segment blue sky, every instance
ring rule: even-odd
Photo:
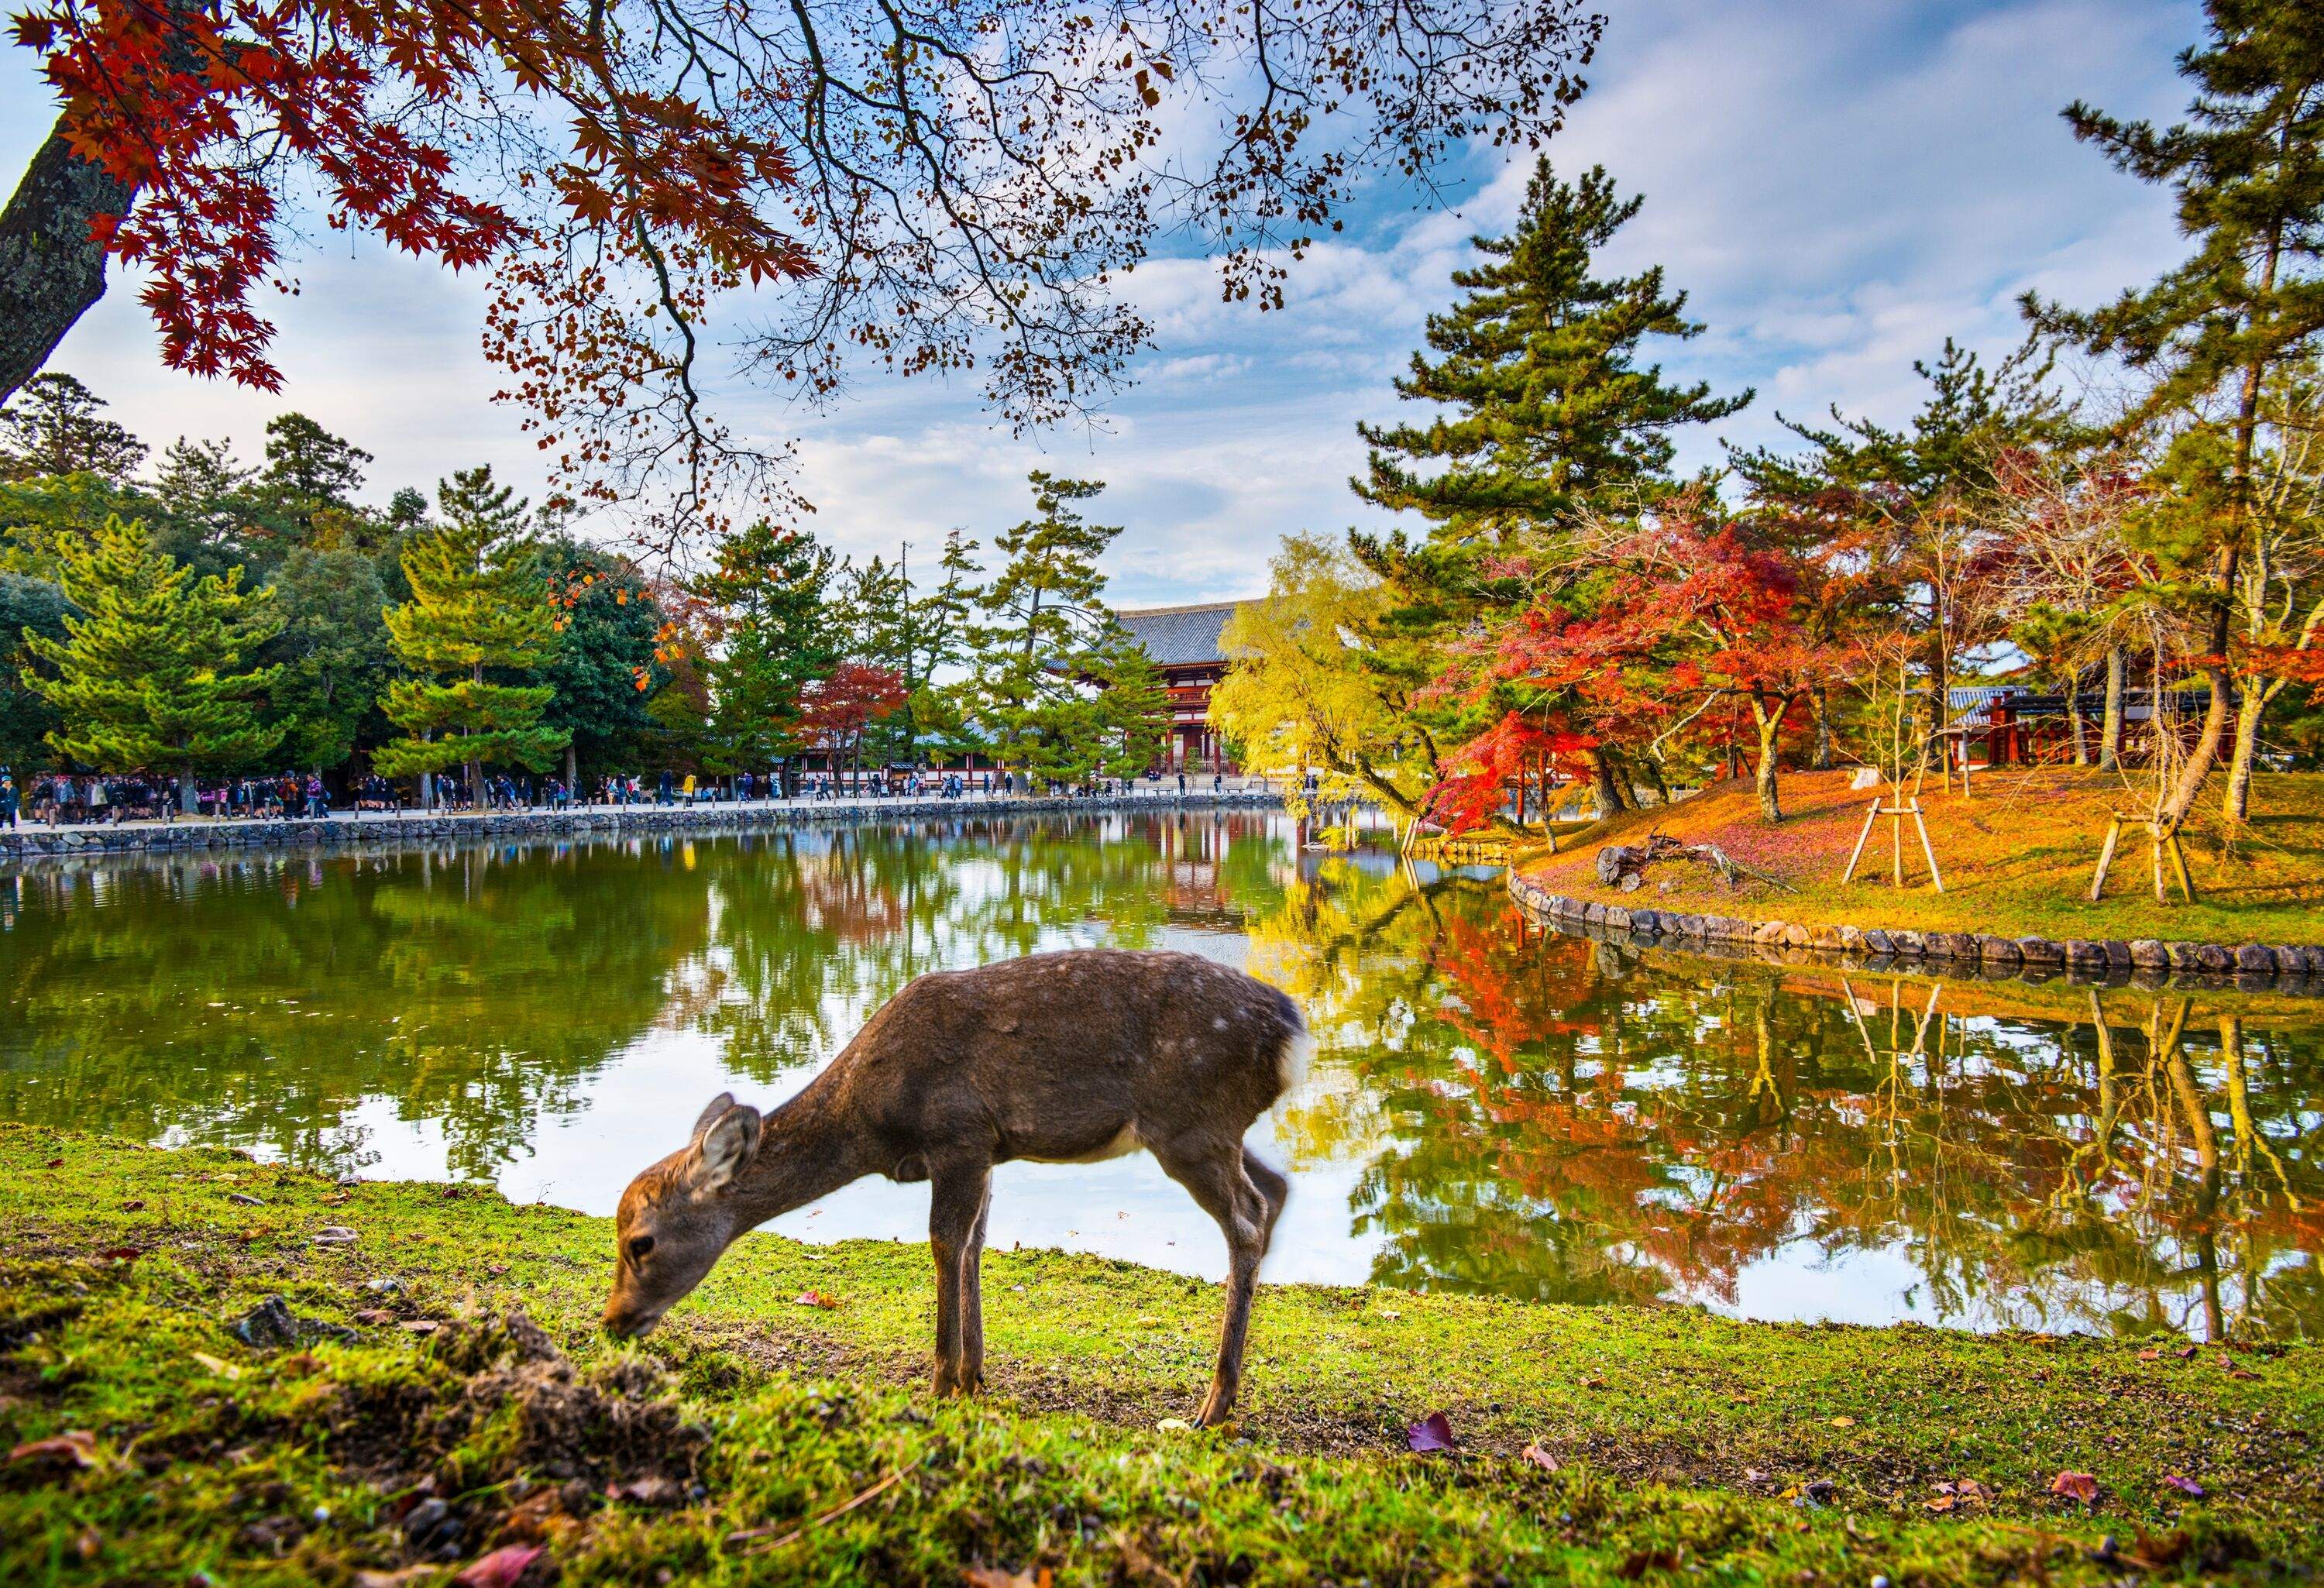
[[[1605,0],[1611,22],[1586,96],[1549,152],[1568,171],[1599,162],[1647,204],[1608,260],[1618,270],[1659,261],[1710,330],[1661,355],[1671,374],[1759,392],[1745,411],[1683,444],[1688,466],[1716,462],[1719,437],[1744,446],[1778,439],[1775,412],[1817,415],[1827,403],[1894,420],[1916,403],[1911,365],[1951,337],[1997,353],[2020,338],[2014,300],[2024,289],[2090,303],[2144,280],[2181,254],[2164,196],[2119,175],[2070,137],[2056,113],[2078,96],[2120,114],[2176,118],[2188,97],[2172,57],[2200,34],[2198,5],[2143,0],[2047,0],[2021,4]],[[1025,515],[1024,472],[1039,466],[1108,481],[1098,518],[1126,526],[1107,563],[1119,605],[1244,596],[1265,588],[1267,560],[1281,534],[1371,522],[1346,485],[1364,462],[1355,420],[1396,416],[1391,384],[1475,233],[1507,229],[1531,165],[1526,161],[1479,169],[1456,213],[1411,210],[1386,194],[1296,272],[1283,313],[1222,304],[1204,261],[1160,259],[1130,279],[1161,337],[1099,424],[1017,439],[980,409],[972,386],[863,378],[836,408],[816,414],[774,396],[730,396],[724,412],[740,432],[797,441],[815,532],[851,553],[933,550],[954,525],[981,537]],[[300,294],[277,304],[286,392],[272,397],[163,371],[150,325],[119,279],[51,363],[84,379],[156,450],[177,434],[224,438],[254,459],[269,417],[296,407],[376,454],[367,494],[377,499],[480,461],[537,494],[540,472],[477,348],[483,287],[361,239],[337,237],[297,262]],[[53,114],[29,53],[12,49],[0,64],[0,163],[20,171]]]

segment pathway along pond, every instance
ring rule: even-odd
[[[173,1143],[215,1142],[367,1177],[462,1177],[604,1214],[632,1171],[678,1144],[702,1103],[724,1086],[770,1103],[797,1088],[914,974],[1065,946],[1176,946],[1245,967],[1305,1000],[1323,1048],[1309,1082],[1255,1129],[1255,1143],[1296,1178],[1268,1278],[1480,1291],[1568,1302],[1681,1300],[1748,1316],[2065,1330],[2324,1335],[2324,1001],[1938,982],[1639,954],[1555,935],[1526,919],[1493,878],[1400,870],[1391,854],[1301,854],[1280,815],[1203,812],[1072,820],[971,818],[944,826],[443,846],[389,853],[138,857],[0,874],[0,1116]],[[1092,1166],[1008,1165],[996,1178],[992,1242],[1064,1246],[1209,1275],[1223,1265],[1217,1231],[1145,1155]],[[867,1180],[774,1226],[806,1239],[925,1237],[926,1188]]]

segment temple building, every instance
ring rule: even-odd
[[[1223,746],[1206,720],[1210,692],[1226,670],[1219,639],[1228,618],[1240,603],[1230,602],[1121,611],[1115,615],[1163,675],[1171,703],[1172,726],[1162,765],[1165,771],[1231,771]]]

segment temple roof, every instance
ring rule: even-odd
[[[1220,638],[1226,621],[1240,603],[1230,601],[1198,605],[1120,611],[1115,615],[1156,665],[1167,667],[1222,661]]]

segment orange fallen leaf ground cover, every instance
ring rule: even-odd
[[[2070,937],[2311,944],[2324,941],[2324,773],[2262,774],[2254,780],[2251,822],[2231,836],[2217,814],[2217,784],[2209,789],[2182,840],[2199,896],[2196,903],[2153,904],[2144,836],[2126,831],[2102,901],[2085,898],[2111,811],[2141,808],[2144,791],[2121,775],[2070,767],[2030,767],[1979,774],[1968,799],[1929,778],[1920,796],[1947,891],[1933,892],[1909,825],[1905,888],[1892,885],[1888,821],[1879,821],[1853,882],[1839,882],[1874,794],[1849,789],[1849,772],[1785,773],[1781,787],[1785,820],[1770,825],[1760,815],[1748,780],[1722,781],[1668,808],[1623,814],[1590,828],[1555,854],[1531,861],[1526,872],[1554,892],[1603,902],[1801,922]],[[1754,881],[1730,891],[1706,865],[1659,862],[1638,891],[1627,895],[1597,882],[1596,854],[1602,844],[1639,844],[1655,830],[1692,844],[1716,844],[1739,863],[1790,886]]]

